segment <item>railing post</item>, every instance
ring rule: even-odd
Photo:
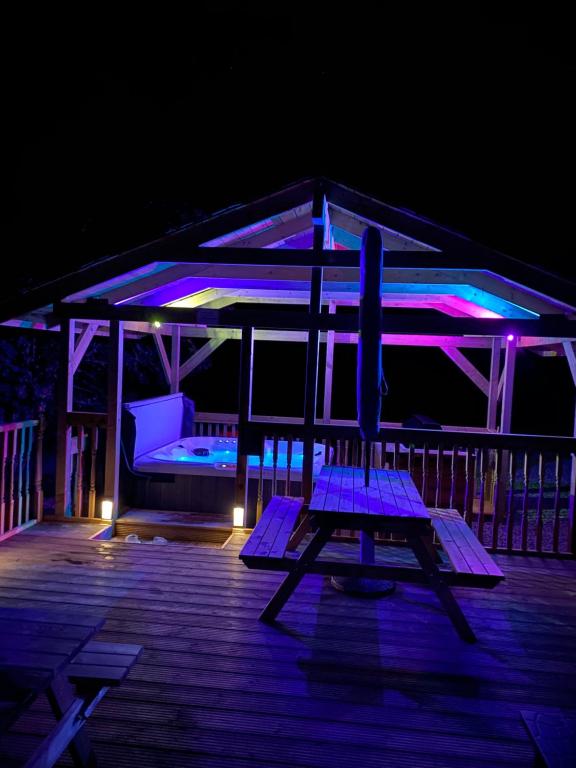
[[[46,429],[44,413],[40,413],[38,421],[36,450],[34,482],[34,509],[37,521],[41,522],[43,518],[43,506],[44,502],[43,483],[43,447],[45,430]]]

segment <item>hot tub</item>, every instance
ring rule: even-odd
[[[135,462],[135,470],[151,473],[173,473],[179,475],[196,475],[216,477],[234,477],[236,473],[237,449],[237,439],[225,437],[184,437],[138,457]],[[290,464],[290,480],[301,481],[303,458],[303,443],[299,441],[292,441],[292,452]],[[287,441],[279,440],[275,479],[285,481],[287,477],[288,447]],[[273,440],[266,440],[263,467],[263,479],[271,480],[274,476]],[[313,474],[317,475],[324,464],[328,463],[324,445],[316,443],[314,447],[314,457]],[[253,477],[259,476],[260,456],[249,456],[248,461],[249,473]]]

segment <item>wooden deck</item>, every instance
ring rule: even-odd
[[[0,605],[89,612],[107,618],[101,640],[143,644],[144,652],[125,683],[102,701],[87,726],[103,766],[118,768],[158,766],[165,768],[273,768],[277,766],[311,766],[487,768],[532,766],[534,753],[519,711],[568,709],[576,705],[576,562],[528,557],[495,557],[507,579],[493,591],[455,590],[479,640],[473,647],[459,640],[432,593],[421,586],[402,584],[393,596],[375,601],[355,598],[333,590],[321,576],[307,576],[283,611],[278,626],[265,626],[256,619],[282,574],[248,571],[238,559],[242,534],[225,549],[182,544],[156,545],[84,540],[45,534],[41,525],[0,544]],[[25,753],[48,727],[48,708],[41,701],[18,724],[3,747],[14,757]],[[396,550],[398,559],[408,557],[407,551]]]

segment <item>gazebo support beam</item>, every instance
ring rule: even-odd
[[[92,340],[97,333],[101,324],[97,322],[90,322],[84,329],[75,345],[75,346],[72,358],[72,374],[74,374],[78,368]]]
[[[304,425],[309,428],[314,425],[316,413],[320,334],[320,329],[310,327],[308,333],[308,343],[307,347],[304,402]],[[312,213],[312,219],[314,224],[313,237],[313,252],[317,255],[322,253],[326,237],[326,218],[328,208],[322,185],[318,185],[314,193]],[[303,454],[302,485],[302,494],[306,504],[311,499],[313,484],[314,438],[311,434],[304,437]],[[309,314],[311,318],[320,316],[322,305],[322,293],[323,271],[322,267],[313,267],[311,276]]]
[[[248,484],[248,455],[251,450],[250,446],[245,443],[246,433],[251,416],[251,405],[253,369],[254,336],[252,328],[243,328],[240,353],[239,400],[238,439],[235,494],[235,505],[243,507],[245,516],[245,525],[254,522],[246,520],[247,510]]]
[[[323,420],[329,423],[331,416],[331,407],[333,380],[335,335],[335,332],[329,330],[326,334],[326,354],[325,373],[324,390],[323,413]],[[332,301],[329,304],[329,314],[335,314],[336,310],[336,302]]]
[[[576,554],[576,456],[572,453],[571,464],[570,481],[568,505],[569,531],[569,542],[572,554]],[[566,357],[575,387],[576,387],[576,354],[573,342],[567,341],[563,344]],[[573,433],[576,438],[576,406],[575,413]]]
[[[170,376],[170,395],[179,392],[180,374],[180,352],[181,330],[180,325],[173,325],[171,334],[172,338],[171,351]]]
[[[72,511],[71,496],[71,472],[72,450],[71,428],[68,423],[68,415],[73,409],[73,382],[74,372],[73,365],[75,334],[75,321],[71,319],[62,321],[60,340],[60,362],[57,387],[57,401],[58,405],[57,426],[57,456],[55,498],[55,512],[56,518],[61,520],[70,515]]]
[[[155,345],[159,355],[163,371],[167,384],[170,385],[172,376],[170,362],[168,358],[163,338],[159,328],[152,326],[152,331]]]
[[[487,397],[489,393],[489,382],[457,347],[441,347],[443,351]]]
[[[506,341],[505,360],[503,375],[502,404],[500,424],[500,431],[503,433],[510,433],[513,397],[514,378],[516,355],[516,338]]]
[[[498,391],[500,369],[501,337],[495,337],[492,342],[490,369],[490,377],[488,395],[487,421],[486,425],[488,429],[495,430],[497,426]]]
[[[118,515],[119,507],[119,479],[120,437],[122,398],[123,364],[123,323],[118,321],[111,321],[108,357],[108,391],[107,406],[104,493],[105,498],[113,503],[113,515],[115,519]]]
[[[180,366],[179,373],[179,380],[181,381],[206,360],[217,348],[223,344],[226,339],[224,338],[211,338],[184,363]]]

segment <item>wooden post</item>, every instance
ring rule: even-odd
[[[568,507],[569,535],[569,546],[572,554],[576,554],[576,455],[572,453],[571,462]],[[564,341],[563,346],[564,350],[575,387],[576,387],[576,352],[572,341]],[[576,405],[575,408],[575,413],[573,433],[576,438]]]
[[[8,441],[9,433],[5,428],[4,430],[0,431],[3,446],[2,451],[2,456],[0,466],[0,537],[9,529],[6,519],[6,509],[7,509],[5,500],[6,484],[5,480],[6,474],[6,469],[8,461]]]
[[[334,361],[335,331],[328,331],[326,337],[326,362],[324,387],[323,420],[325,423],[329,423],[331,418],[331,405],[333,378]],[[336,314],[336,301],[329,301],[329,314]]]
[[[510,432],[513,399],[514,376],[517,345],[517,341],[515,337],[507,340],[506,345],[505,360],[503,376],[502,406],[501,411],[500,428],[501,434]]]
[[[302,493],[306,504],[310,501],[312,494],[313,480],[314,442],[313,427],[315,422],[317,399],[317,386],[319,355],[319,343],[320,335],[319,330],[309,330],[308,335],[304,405],[304,424],[306,432],[303,443]],[[327,202],[321,185],[315,190],[312,214],[313,226],[313,251],[320,254],[324,248],[327,211]],[[311,316],[319,315],[321,311],[323,267],[312,267],[309,310]]]
[[[61,323],[60,342],[60,363],[57,387],[57,446],[56,469],[55,502],[55,517],[61,520],[71,515],[71,428],[68,424],[68,414],[73,408],[73,362],[75,334],[75,320],[62,319]]]
[[[244,507],[245,513],[245,524],[247,524],[248,469],[247,450],[245,443],[246,432],[251,415],[252,380],[253,372],[254,329],[250,327],[242,329],[240,357],[239,406],[238,441],[235,496],[235,505]]]
[[[489,388],[488,395],[487,420],[486,425],[488,429],[495,430],[497,426],[498,391],[499,377],[501,342],[501,337],[494,337],[492,341]]]
[[[34,471],[34,510],[37,522],[41,522],[43,517],[43,501],[44,497],[43,490],[43,447],[45,428],[45,418],[43,413],[40,413],[38,421],[36,449],[36,453]]]
[[[105,472],[104,481],[104,497],[113,502],[113,517],[117,518],[119,503],[119,478],[120,438],[123,368],[123,322],[111,319],[109,332],[108,369],[108,386],[106,436]]]
[[[576,456],[573,452],[571,459],[570,482],[569,491],[568,506],[569,542],[570,552],[576,556]],[[573,434],[576,438],[576,406],[575,413]]]
[[[170,395],[179,392],[180,380],[180,354],[181,326],[179,325],[173,325],[172,328],[171,363],[170,378]]]
[[[498,405],[499,399],[498,395],[500,367],[501,337],[493,337],[492,342],[488,391],[487,418],[486,425],[489,430],[495,431],[497,427]],[[506,450],[501,458],[500,464],[496,466],[497,458],[494,452],[489,452],[488,481],[486,491],[486,502],[492,505],[494,515],[493,526],[493,532],[497,535],[498,520],[505,517],[505,493],[495,494],[495,484],[501,481],[498,474],[508,460],[509,455]],[[493,472],[496,467],[496,473]]]

